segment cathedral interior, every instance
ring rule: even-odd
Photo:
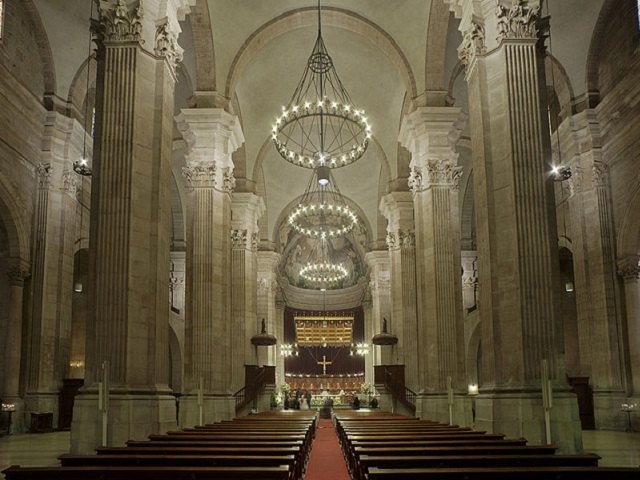
[[[91,452],[102,436],[101,398],[109,396],[108,435],[112,445],[204,421],[220,421],[256,409],[282,408],[283,397],[294,391],[347,403],[355,396],[378,399],[381,408],[543,442],[548,414],[553,442],[568,452],[581,451],[583,430],[640,430],[640,0],[623,0],[99,0],[0,0],[0,429],[15,434],[41,428],[70,430],[70,451]]]

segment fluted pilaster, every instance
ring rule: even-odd
[[[410,192],[392,192],[383,197],[380,204],[380,210],[388,221],[387,232],[387,242],[389,250],[389,262],[391,297],[391,317],[389,321],[389,329],[398,336],[398,343],[396,347],[396,362],[405,365],[405,382],[408,387],[414,389],[419,386],[418,337],[416,277],[415,230],[413,203]]]
[[[258,351],[266,347],[256,347],[251,344],[251,337],[260,331],[259,327],[260,323],[257,317],[257,280],[258,266],[257,249],[259,236],[258,221],[262,215],[265,207],[262,198],[252,193],[244,192],[234,192],[232,196],[232,216],[231,229],[232,249],[231,290],[232,311],[231,330],[232,356],[231,365],[234,389],[238,389],[244,386],[244,365],[258,365]]]
[[[204,419],[209,422],[234,415],[232,407],[233,380],[232,373],[232,301],[231,297],[232,261],[244,263],[244,252],[247,245],[251,246],[251,234],[248,238],[244,228],[232,232],[231,207],[231,194],[235,184],[231,155],[244,141],[238,118],[221,109],[183,109],[176,119],[188,148],[187,166],[183,169],[187,190],[187,212],[185,372],[184,391],[188,396],[181,405],[181,424],[196,424],[198,417],[195,395],[201,378],[206,400]]]
[[[632,394],[637,397],[640,397],[640,259],[637,255],[623,258],[618,261],[618,275],[622,278],[624,285],[624,293],[627,317],[627,324],[629,343],[629,353],[631,370]]]
[[[539,394],[542,359],[547,360],[556,391],[552,421],[552,437],[562,450],[573,451],[580,448],[579,426],[575,398],[567,393],[562,356],[562,326],[558,316],[558,265],[552,179],[547,171],[550,160],[550,144],[547,124],[543,58],[539,35],[541,25],[538,1],[515,0],[510,6],[488,2],[479,3],[476,10],[457,0],[446,0],[461,18],[460,28],[466,38],[459,52],[467,67],[466,78],[468,83],[477,235],[478,242],[482,360],[480,391],[487,395],[476,399],[476,427],[543,441],[543,410]],[[471,48],[473,61],[468,61],[467,47]],[[510,412],[519,408],[520,416],[515,418]],[[482,25],[482,35],[473,34],[481,30],[473,25]],[[518,397],[508,396],[506,392],[517,392]]]
[[[371,321],[373,329],[373,335],[366,337],[366,341],[370,343],[373,336],[382,332],[384,319],[391,319],[391,291],[390,268],[390,255],[388,250],[374,250],[365,254],[365,261],[370,270],[371,310]],[[394,351],[398,347],[394,346],[376,346],[371,344],[371,350],[372,364],[376,365],[391,364],[396,362]],[[388,332],[398,335],[395,331]]]
[[[282,330],[283,326],[278,324],[281,320],[277,315],[276,297],[278,288],[277,277],[277,269],[281,255],[272,251],[257,251],[258,272],[257,275],[258,279],[257,292],[257,320],[260,321],[264,318],[267,332],[275,335],[278,343],[282,343],[284,337],[278,336],[278,332]],[[258,360],[258,365],[276,365],[277,367],[280,358],[278,354],[277,345],[267,347],[261,347]]]

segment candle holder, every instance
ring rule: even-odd
[[[638,407],[638,403],[632,403],[628,402],[630,403],[622,403],[620,408],[622,412],[625,412],[627,416],[627,426],[626,431],[628,432],[632,432],[634,431],[632,427],[631,418],[631,414],[636,411]]]

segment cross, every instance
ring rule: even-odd
[[[323,369],[323,375],[326,375],[326,369],[327,365],[331,365],[333,363],[329,361],[326,361],[326,355],[323,355],[323,360],[322,362],[318,361],[317,363],[318,365],[322,365]]]

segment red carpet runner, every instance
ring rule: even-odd
[[[320,419],[315,438],[313,442],[305,476],[305,480],[350,480],[350,476],[339,443],[338,438],[331,420],[327,419]]]

